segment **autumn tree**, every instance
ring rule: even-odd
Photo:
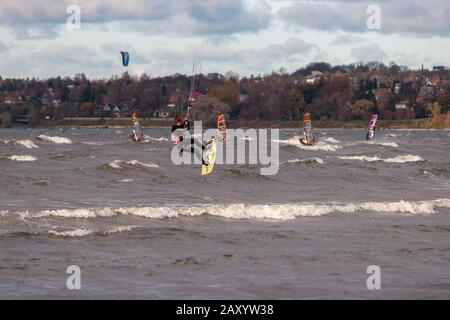
[[[239,98],[240,94],[239,92],[239,88],[237,84],[231,81],[227,81],[226,83],[212,87],[209,91],[209,96],[217,98],[217,99],[233,108],[235,106],[239,103]]]
[[[216,125],[218,115],[222,114],[228,117],[231,109],[229,105],[220,101],[220,100],[215,97],[206,95],[198,98],[195,102],[193,108],[193,117],[195,120],[199,120],[203,121],[203,124],[209,126]]]
[[[360,100],[357,100],[354,105],[352,109],[352,113],[354,118],[356,119],[363,120],[367,120],[369,117],[369,110],[373,109],[374,105],[372,101],[364,99]]]

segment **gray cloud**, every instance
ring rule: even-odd
[[[205,0],[173,0],[169,1],[163,0],[129,0],[125,1],[117,0],[92,0],[88,1],[78,0],[1,0],[0,5],[0,20],[3,25],[20,26],[19,30],[33,26],[65,23],[69,15],[66,12],[67,7],[74,4],[80,6],[82,23],[89,24],[98,24],[115,22],[120,24],[121,30],[132,30],[149,34],[154,34],[163,32],[167,33],[196,35],[203,34],[232,34],[240,32],[254,32],[268,27],[272,18],[270,6],[263,0],[251,8],[247,7],[244,0]]]
[[[0,43],[0,53],[1,53],[5,52],[9,50],[9,47],[5,44],[1,42]]]
[[[4,75],[19,77],[31,77],[72,76],[78,73],[84,73],[90,77],[109,77],[127,70],[131,73],[146,72],[154,76],[181,72],[189,73],[194,59],[201,57],[205,63],[202,72],[223,72],[234,69],[243,74],[248,73],[260,73],[269,72],[282,66],[287,62],[299,65],[307,62],[309,57],[320,52],[319,48],[315,45],[298,38],[292,38],[284,42],[268,45],[264,47],[242,49],[221,45],[189,46],[177,49],[156,48],[144,54],[140,52],[128,43],[110,42],[95,48],[85,45],[60,45],[49,44],[37,49],[32,44],[16,50],[14,54],[5,53],[0,60],[0,69]],[[125,48],[130,52],[131,60],[129,68],[123,69],[118,51]]]
[[[26,47],[18,54],[14,54],[4,55],[0,61],[0,70],[5,74],[10,76],[27,77],[41,77],[56,76],[60,75],[65,76],[72,76],[78,73],[84,73],[97,76],[110,76],[110,70],[114,67],[120,65],[120,57],[118,57],[116,62],[95,50],[87,46],[77,45],[79,46],[48,45],[38,50]]]
[[[337,36],[331,43],[331,45],[336,46],[340,46],[351,45],[360,44],[367,41],[367,40],[362,37],[353,35],[351,34],[344,34]]]
[[[353,32],[368,32],[366,23],[368,15],[366,11],[369,5],[374,5],[373,1],[351,1],[339,0],[330,2],[320,1],[300,1],[286,7],[280,9],[277,13],[277,17],[289,24],[310,29],[317,29],[330,31],[343,30]],[[429,0],[425,1],[419,0],[388,0],[377,2],[381,9],[381,33],[434,34],[432,35],[450,36],[450,19],[447,18],[450,14],[450,1],[446,0]]]
[[[271,44],[261,48],[241,49],[234,49],[222,46],[190,47],[179,50],[169,49],[156,49],[151,52],[152,57],[163,69],[182,70],[191,65],[194,59],[201,56],[204,61],[204,65],[210,63],[223,66],[224,69],[238,68],[240,72],[262,72],[274,70],[286,62],[300,61],[298,59],[304,59],[320,52],[318,46],[314,44],[308,43],[301,39],[296,38],[292,38],[280,44]]]
[[[386,58],[387,57],[385,53],[382,49],[378,44],[371,44],[367,45],[364,45],[353,48],[351,52],[351,56],[358,61],[367,62],[376,61],[383,62]]]

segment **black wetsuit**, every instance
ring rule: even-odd
[[[175,124],[172,127],[172,133],[179,129],[184,129],[189,131],[190,129],[190,124],[188,120],[185,120],[183,124],[179,125]],[[195,145],[196,141],[194,137],[191,137],[190,145],[190,149],[191,153],[195,153]],[[197,153],[197,156],[202,159],[202,164],[204,165],[208,165],[203,158],[203,154]],[[202,152],[205,150],[206,146],[200,141],[197,140],[201,146]],[[183,136],[179,136],[179,141],[182,142],[183,140]],[[181,152],[183,152],[183,149],[181,149]]]
[[[188,130],[189,132],[190,128],[190,122],[187,120],[186,120],[180,125],[174,124],[172,127],[172,133],[177,130],[179,129]],[[190,143],[192,147],[195,143],[195,138],[193,137],[191,137],[191,141]],[[180,142],[183,141],[183,136],[180,136],[179,139]],[[201,144],[202,149],[203,151],[206,147],[205,145]],[[191,152],[194,152],[194,150],[195,149],[191,148]]]

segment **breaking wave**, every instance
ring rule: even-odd
[[[140,162],[136,160],[126,161],[119,160],[115,160],[113,161],[108,163],[107,166],[108,167],[115,169],[123,169],[128,166],[134,166],[152,168],[159,168],[159,165],[152,163],[146,163]]]
[[[88,142],[82,142],[82,144],[96,146],[102,146],[108,144],[105,142],[92,142],[86,141]]]
[[[92,235],[96,235],[105,236],[123,232],[130,231],[138,227],[136,226],[117,226],[119,227],[115,227],[104,230],[83,229],[83,228],[71,230],[62,231],[50,230],[48,232],[49,235],[60,237],[82,237]]]
[[[311,217],[327,215],[335,213],[349,214],[363,212],[395,213],[408,214],[435,214],[438,208],[450,208],[450,199],[445,198],[436,200],[420,201],[374,202],[350,203],[314,203],[280,204],[263,205],[253,204],[210,205],[179,206],[110,208],[97,208],[47,210],[36,213],[18,213],[23,218],[38,218],[51,217],[74,218],[89,218],[121,216],[134,216],[142,218],[158,219],[173,218],[184,216],[192,217],[196,216],[207,215],[233,219],[265,219],[288,220],[298,217]]]
[[[30,140],[26,139],[22,140],[13,140],[5,141],[6,144],[19,145],[26,147],[27,149],[31,149],[35,148],[35,149],[39,148],[37,145]]]
[[[93,230],[83,229],[74,229],[76,230],[60,231],[50,230],[49,229],[48,234],[55,236],[66,237],[81,237],[89,235],[93,233],[94,232]]]
[[[299,136],[295,136],[286,140],[278,140],[279,143],[282,144],[294,146],[299,148],[303,150],[314,151],[324,151],[335,152],[343,147],[336,145],[336,142],[333,142],[333,144],[328,144],[324,141],[328,141],[325,139],[320,141],[316,144],[312,146],[306,146],[301,144],[299,140],[300,138]],[[332,138],[330,138],[334,140],[336,139]]]
[[[39,135],[37,138],[42,141],[51,142],[57,144],[72,144],[72,142],[70,139],[62,137],[54,136]]]
[[[349,147],[359,145],[377,145],[387,147],[398,148],[399,146],[397,143],[393,142],[384,142],[366,141],[360,141],[356,142],[350,143],[344,145],[344,147]]]
[[[160,142],[169,141],[169,139],[164,137],[156,138],[145,135],[144,138],[145,139],[151,141],[156,141]]]
[[[413,155],[401,155],[403,156],[399,156],[391,158],[382,159],[381,157],[377,156],[339,156],[338,158],[342,160],[352,160],[370,162],[378,162],[395,163],[399,163],[420,162],[425,161],[424,159],[419,156]]]
[[[336,144],[339,143],[340,143],[340,141],[332,137],[328,137],[320,140],[323,141],[324,141]]]
[[[397,148],[400,146],[397,143],[393,142],[374,142],[376,143],[371,143],[374,144],[388,147]]]
[[[26,162],[30,162],[35,161],[38,159],[34,157],[29,155],[12,155],[6,158],[13,161]]]
[[[320,164],[324,164],[324,161],[320,158],[310,158],[306,159],[296,159],[288,160],[282,163],[283,164],[294,164],[298,163],[307,164],[311,164],[315,163]]]

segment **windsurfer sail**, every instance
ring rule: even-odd
[[[370,141],[370,140],[374,139],[375,135],[376,125],[378,120],[378,116],[379,115],[375,114],[371,117],[371,119],[369,123],[367,131],[366,140]]]
[[[303,136],[299,139],[301,143],[305,145],[312,146],[315,141],[315,135],[314,130],[312,126],[311,115],[310,113],[306,113],[304,116],[304,124],[303,133],[302,131]]]
[[[226,141],[227,137],[227,130],[226,123],[224,115],[219,114],[217,122],[217,135],[219,140]]]

